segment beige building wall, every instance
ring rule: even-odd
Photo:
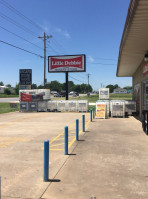
[[[143,75],[143,66],[145,62],[143,60],[142,62],[136,71],[133,76],[133,82],[132,80],[133,86],[132,84],[133,88],[133,100],[137,101],[136,102],[137,108],[138,113],[139,111],[139,116],[141,119],[143,107],[143,100],[144,96],[143,87],[143,82],[147,80],[148,80],[148,74],[144,76]]]

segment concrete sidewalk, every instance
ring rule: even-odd
[[[143,133],[140,122],[131,116],[130,118],[112,118],[104,120],[102,119],[95,119],[89,126],[86,133],[81,138],[74,150],[55,178],[55,182],[52,182],[42,196],[42,198],[55,199],[88,199],[92,198],[101,199],[148,199],[148,139],[147,135]]]

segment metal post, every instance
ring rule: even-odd
[[[68,72],[66,72],[66,100],[68,100]]]
[[[80,140],[79,139],[79,119],[76,119],[76,141]]]
[[[90,120],[92,123],[92,110],[90,110]]]
[[[82,115],[82,129],[84,133],[85,131],[85,115]]]
[[[49,177],[49,140],[44,140],[44,181],[47,182]]]
[[[0,199],[1,199],[1,175],[0,177]]]
[[[93,107],[93,120],[95,117],[95,107]]]
[[[44,40],[44,87],[45,89],[46,81],[47,81],[46,78],[46,40],[52,37],[51,35],[46,35],[45,31],[44,34],[44,36],[42,37],[38,36],[40,37],[37,37]]]
[[[68,126],[65,126],[65,150],[64,154],[67,155],[68,155]]]
[[[46,79],[46,35],[44,31],[44,87],[45,89]]]
[[[148,136],[148,113],[146,113],[146,122],[147,120],[146,127],[146,133]]]

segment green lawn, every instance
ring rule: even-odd
[[[18,95],[13,94],[9,95],[2,93],[0,93],[0,98],[6,98],[19,97]]]
[[[10,103],[0,103],[0,114],[5,113],[17,111],[19,110],[19,105],[18,103],[17,108],[10,108]],[[71,98],[70,96],[69,100],[88,100],[89,103],[94,103],[99,99],[98,95],[94,95],[90,96],[76,97]],[[121,99],[126,100],[131,100],[132,98],[132,94],[110,94],[110,99],[116,99],[123,100]],[[51,100],[65,100],[65,98],[54,98]],[[93,105],[89,105],[89,110],[93,108],[92,107],[95,105],[91,106]],[[14,96],[17,97],[19,96]],[[10,96],[12,96],[11,94]]]
[[[110,94],[110,99],[113,100],[117,99],[124,100],[132,100],[132,94]]]
[[[0,103],[0,114],[5,113],[17,111],[19,110],[19,104],[17,104],[17,108],[10,108],[10,103]]]
[[[85,96],[81,97],[80,96],[76,97],[69,97],[69,100],[88,100],[88,102],[93,103],[94,103],[99,99],[99,95],[98,94],[96,95],[92,95],[88,97],[89,96]],[[115,99],[118,100],[116,99],[123,100],[121,99],[126,100],[132,100],[132,94],[110,94],[110,98],[111,100]],[[65,98],[54,98],[51,100],[65,100]]]

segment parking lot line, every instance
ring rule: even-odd
[[[6,148],[10,145],[12,144],[16,144],[18,142],[28,142],[31,140],[29,139],[28,139],[20,137],[0,137],[0,148]]]
[[[63,149],[55,148],[53,147],[57,147],[63,145],[64,145],[64,137],[61,136],[64,136],[64,131],[63,131],[54,138],[50,141],[50,150],[58,150],[56,151],[60,150],[64,150],[64,147]],[[75,127],[75,123],[74,123],[70,125],[69,128],[69,135],[71,135],[75,134]],[[69,149],[75,141],[76,140],[75,136],[70,136],[68,137],[69,139],[73,138],[70,142],[69,140],[68,147]],[[59,143],[57,144],[51,145],[57,141],[61,141],[60,140],[63,142],[59,144]],[[86,120],[86,124],[85,126],[87,127],[90,121],[89,119],[87,122]],[[83,134],[82,133],[82,127],[80,131],[79,130],[79,135]],[[82,118],[83,117],[79,118],[79,121],[83,120],[82,119]],[[45,147],[40,148],[43,150],[44,148]],[[74,128],[72,128],[73,126]]]

